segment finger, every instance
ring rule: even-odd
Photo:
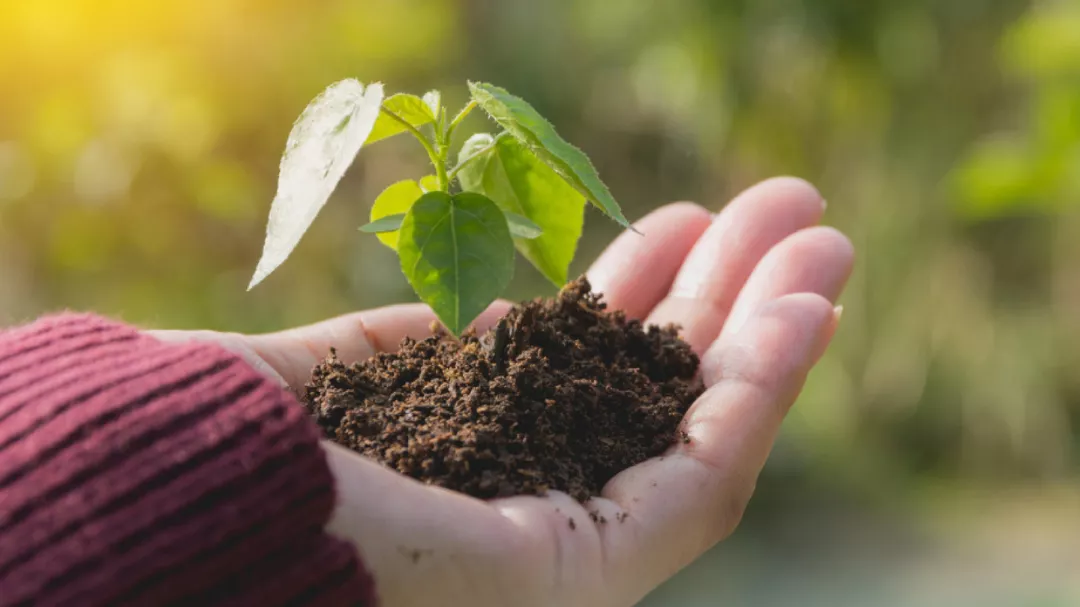
[[[835,331],[840,312],[829,300],[816,293],[794,293],[765,303],[747,320],[742,330],[718,342],[708,363],[716,368],[712,372],[718,379],[689,411],[683,424],[692,438],[686,450],[691,456],[717,470],[730,469],[740,470],[743,477],[755,478],[763,465],[782,421],[801,389],[807,374],[820,357]],[[750,487],[743,487],[742,502],[748,500]]]
[[[678,445],[670,455],[645,462],[618,475],[604,488],[604,496],[616,502],[629,513],[619,533],[608,535],[604,552],[610,556],[609,579],[625,579],[640,585],[642,593],[662,581],[729,534],[740,518],[782,421],[811,368],[834,332],[836,317],[832,303],[818,294],[793,294],[769,302],[752,315],[738,333],[726,339],[719,362],[725,369],[721,379],[700,398],[684,423],[690,443]]]
[[[431,325],[438,319],[427,305],[419,304],[403,304],[348,314],[310,325],[269,334],[250,336],[245,338],[250,347],[281,375],[289,385],[298,390],[307,382],[313,367],[327,356],[331,348],[335,349],[340,360],[346,364],[367,359],[377,353],[396,350],[401,340],[407,337],[421,339],[431,335]],[[471,325],[479,331],[485,331],[510,309],[510,303],[499,300],[488,307]]]
[[[721,332],[721,339],[714,342],[712,348],[723,348],[723,337],[734,334],[745,323],[747,318],[767,302],[792,293],[816,293],[833,302],[837,300],[852,270],[854,251],[850,242],[841,232],[829,227],[812,227],[800,231],[788,237],[770,251],[753,271],[737,298]],[[715,374],[709,363],[711,352],[705,352],[702,365],[703,375],[708,385],[714,380]]]
[[[635,223],[635,227],[641,234],[625,231],[606,249],[588,271],[587,276],[594,291],[604,294],[605,300],[612,309],[623,310],[629,318],[643,319],[669,290],[676,273],[694,244],[710,225],[712,218],[707,209],[693,203],[681,202],[664,206]]]
[[[734,199],[717,217],[707,231],[696,243],[679,271],[667,296],[648,317],[648,323],[663,325],[673,323],[681,325],[683,338],[700,354],[717,337],[738,294],[754,268],[772,247],[794,232],[816,224],[824,211],[824,202],[817,190],[803,180],[785,177],[768,180],[747,190]]]

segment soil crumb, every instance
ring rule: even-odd
[[[398,352],[381,354],[347,367],[332,353],[314,369],[304,397],[305,406],[329,438],[412,478],[481,498],[543,493],[550,489],[565,491],[582,502],[597,494],[616,473],[661,453],[684,437],[679,429],[682,416],[702,390],[696,375],[699,359],[677,335],[677,327],[646,327],[616,311],[612,313],[583,277],[563,288],[554,299],[538,299],[515,307],[492,329],[481,336],[469,332],[458,341],[442,333],[420,341],[405,339]]]

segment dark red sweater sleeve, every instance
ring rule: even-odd
[[[164,344],[129,327],[91,316],[70,314],[46,318],[28,326],[0,332],[0,605],[305,605],[374,605],[372,583],[353,547],[323,532],[335,500],[332,476],[319,445],[319,433],[293,398],[230,352],[210,344]]]

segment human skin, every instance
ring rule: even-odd
[[[707,390],[691,408],[684,423],[691,440],[623,472],[607,483],[600,496],[582,505],[562,492],[484,501],[420,483],[329,442],[324,446],[337,483],[339,502],[329,529],[354,543],[374,577],[382,605],[503,605],[626,606],[634,603],[732,532],[741,518],[785,416],[836,330],[841,310],[834,306],[853,265],[853,249],[847,238],[834,229],[817,226],[826,204],[814,187],[795,178],[775,178],[747,189],[716,215],[697,205],[679,202],[657,209],[615,240],[588,271],[590,281],[612,307],[653,324],[681,324],[683,337],[702,358],[701,371]],[[396,347],[402,338],[427,336],[434,315],[423,305],[399,305],[351,314],[308,326],[266,335],[176,331],[154,332],[167,341],[212,340],[241,354],[257,368],[298,391],[332,345],[347,364]],[[481,330],[491,325],[510,305],[500,300],[474,323]],[[608,522],[592,522],[590,512]]]

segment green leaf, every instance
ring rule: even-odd
[[[534,239],[542,235],[543,231],[541,227],[522,215],[513,212],[503,211],[506,216],[511,234],[515,237],[530,239]]]
[[[1073,2],[1048,3],[1039,10],[1030,12],[1025,16],[1012,24],[1003,40],[1002,47],[1005,65],[1028,77],[1050,79],[1060,76],[1075,78],[1080,69],[1080,37],[1076,36],[1080,25],[1080,6]]]
[[[371,132],[378,118],[383,97],[383,85],[376,83],[365,86],[353,79],[347,79],[331,85],[308,105],[292,127],[280,165],[277,191],[271,207],[263,251],[248,289],[256,286],[287,259],[328,199]]]
[[[620,207],[600,178],[591,162],[585,154],[559,136],[552,125],[537,112],[531,105],[501,88],[489,84],[469,82],[469,87],[473,99],[497,122],[601,210],[621,225],[630,229],[630,224],[623,215]]]
[[[513,274],[514,248],[505,216],[495,203],[480,194],[465,192],[452,196],[443,192],[430,192],[421,197],[408,212],[401,228],[398,248],[402,271],[420,298],[431,307],[450,332],[458,336],[508,285]]]
[[[399,230],[406,214],[400,213],[386,216],[360,227],[359,230],[366,233],[380,233],[393,232]]]
[[[387,217],[407,213],[414,203],[426,192],[414,180],[405,180],[390,185],[377,197],[372,206],[369,217],[372,225]],[[399,235],[396,229],[388,232],[377,233],[377,237],[383,244],[392,249],[397,250]]]
[[[1072,158],[1068,155],[1040,149],[1025,138],[1011,135],[1000,135],[982,140],[972,147],[967,158],[958,163],[951,176],[953,194],[950,198],[957,213],[968,221],[984,221],[1019,215],[1042,215],[1065,211],[1064,203],[1070,198],[1058,193],[1070,171]]]
[[[581,194],[515,139],[503,136],[489,151],[463,167],[457,175],[464,190],[479,192],[490,198],[506,212],[522,215],[540,227],[543,233],[535,239],[515,238],[517,249],[546,277],[558,287],[567,283],[568,269],[583,229],[585,197]],[[464,145],[459,155],[463,159],[492,145],[493,138],[486,134],[478,134],[469,139]]]
[[[434,121],[435,117],[431,107],[426,100],[411,94],[395,94],[386,99],[382,104],[385,109],[392,112],[406,121],[414,127],[419,127]],[[398,121],[384,113],[380,113],[374,127],[367,139],[366,143],[371,144],[406,131],[406,127]]]

